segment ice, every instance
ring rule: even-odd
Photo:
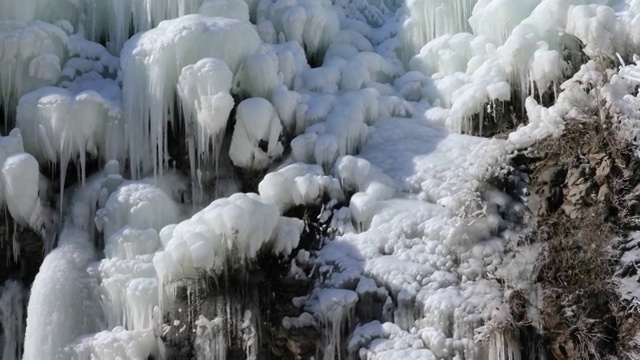
[[[292,207],[300,205],[309,205],[318,204],[326,193],[335,199],[343,199],[343,193],[337,180],[325,175],[321,167],[316,165],[310,165],[302,163],[295,163],[283,167],[266,175],[258,185],[258,189],[261,197],[279,206],[280,210],[283,212]]]
[[[43,86],[55,84],[61,72],[61,64],[65,60],[68,37],[63,30],[54,25],[38,21],[31,23],[8,21],[0,21],[0,60],[3,65],[0,69],[0,105],[3,109],[5,131],[7,129],[9,116],[12,115],[18,100],[23,94]],[[0,6],[8,2],[4,1]]]
[[[249,8],[248,3],[244,0],[205,0],[198,10],[198,13],[204,15],[211,17],[221,17],[241,20],[249,22]]]
[[[127,260],[133,260],[136,256],[153,253],[160,247],[160,238],[157,232],[153,229],[147,229],[143,230],[134,228],[130,226],[125,226],[112,235],[105,239],[105,256],[108,258],[119,258]]]
[[[313,294],[311,299],[307,304],[307,310],[320,316],[320,321],[324,323],[326,328],[324,333],[325,339],[323,353],[323,360],[338,359],[342,359],[341,350],[342,346],[341,339],[341,335],[343,326],[349,326],[353,318],[353,312],[359,296],[353,291],[340,289],[322,289]]]
[[[96,281],[87,276],[87,267],[89,263],[96,260],[96,255],[87,235],[83,231],[67,227],[61,234],[58,247],[46,257],[32,286],[28,307],[23,360],[69,358],[65,349],[73,340],[82,335],[94,333],[102,329],[102,318]]]
[[[163,191],[153,185],[141,183],[131,183],[129,184],[124,184],[111,195],[103,208],[98,211],[96,215],[96,222],[98,230],[103,232],[105,239],[108,239],[121,229],[127,225],[140,230],[153,229],[159,232],[163,226],[178,221],[180,217],[180,210],[176,203]]]
[[[273,89],[281,83],[281,79],[279,78],[278,59],[277,55],[272,52],[268,52],[264,53],[260,52],[252,55],[246,59],[239,71],[239,75],[237,80],[241,89],[240,93],[246,94],[247,96],[260,97],[270,100]]]
[[[210,18],[200,15],[188,15],[177,19],[164,21],[152,30],[138,34],[127,41],[121,53],[121,61],[125,118],[128,128],[129,155],[131,172],[134,177],[139,177],[141,173],[152,170],[156,173],[162,173],[168,162],[167,145],[167,129],[177,111],[174,107],[174,98],[180,73],[184,67],[205,58],[217,58],[225,62],[233,74],[248,56],[258,51],[260,44],[260,39],[250,23],[234,19]],[[207,42],[208,46],[201,45]]]
[[[224,133],[230,113],[234,105],[234,101],[229,92],[232,86],[233,75],[225,62],[216,58],[205,58],[193,65],[189,65],[183,68],[178,80],[178,94],[182,104],[182,109],[184,116],[186,136],[188,142],[192,185],[196,183],[198,169],[205,163],[210,163],[212,159],[217,172],[218,164]]]
[[[616,18],[614,10],[610,6],[588,5],[580,5],[576,6],[570,6],[567,19],[567,33],[574,35],[582,41],[586,45],[584,49],[585,54],[589,56],[594,57],[599,54],[608,56],[612,58],[615,56],[616,28]]]
[[[35,156],[40,163],[57,163],[60,168],[60,193],[64,195],[65,179],[69,161],[73,161],[80,167],[80,179],[84,182],[86,174],[87,157],[97,158],[101,154],[116,156],[118,151],[114,149],[113,138],[120,134],[118,122],[121,115],[121,108],[119,102],[115,102],[94,90],[82,90],[77,93],[73,93],[66,89],[51,87],[43,87],[22,97],[17,110],[17,127],[23,132],[25,140],[25,149]],[[110,91],[115,87],[115,91],[119,96],[119,90],[114,83],[107,83],[102,90]]]
[[[294,218],[284,217],[280,217],[275,232],[275,239],[273,242],[271,251],[276,255],[283,254],[291,254],[295,248],[297,248],[301,235],[305,226],[304,221]]]
[[[349,207],[351,211],[352,218],[355,224],[356,229],[360,231],[364,231],[368,226],[375,209],[375,199],[373,199],[365,193],[358,192],[352,196],[350,200]]]
[[[477,0],[456,0],[452,1],[436,0],[430,0],[424,1],[416,0],[406,1],[405,5],[409,15],[406,20],[402,23],[402,39],[404,43],[403,51],[405,56],[409,57],[418,52],[420,48],[436,37],[444,35],[448,33],[456,33],[468,31],[470,27],[467,21],[472,13]]]
[[[195,323],[197,327],[197,335],[194,346],[198,354],[205,359],[225,359],[227,352],[227,340],[225,337],[225,330],[223,329],[224,323],[222,318],[216,318],[209,320],[201,314]]]
[[[39,168],[36,159],[28,153],[16,154],[6,160],[2,169],[2,182],[4,189],[7,206],[12,217],[16,222],[23,226],[30,226],[37,224],[37,219],[32,218],[34,215],[38,217],[41,212],[38,207],[40,206],[39,197]]]
[[[523,20],[528,17],[531,13],[541,2],[540,0],[526,0],[518,3],[502,0],[479,0],[473,8],[472,14],[469,18],[469,25],[473,30],[474,34],[483,35],[490,39],[494,42],[502,45],[507,39],[515,27]]]
[[[638,64],[640,8],[639,1],[483,0],[25,0],[19,3],[0,0],[0,100],[7,137],[0,138],[1,202],[18,225],[47,229],[46,253],[58,238],[58,247],[47,256],[31,290],[28,312],[24,359],[98,359],[166,357],[160,334],[164,318],[174,310],[178,287],[185,287],[192,306],[205,279],[248,270],[260,254],[290,265],[289,276],[314,282],[312,291],[293,300],[303,314],[281,320],[286,328],[325,326],[319,346],[325,359],[341,358],[384,359],[484,358],[515,359],[521,344],[506,305],[510,286],[529,284],[537,248],[516,256],[505,228],[513,225],[497,211],[510,201],[485,188],[511,153],[563,132],[566,119],[584,121],[608,108],[622,137],[638,143]],[[217,300],[215,314],[200,314],[195,306],[188,309],[189,332],[194,332],[196,355],[206,358],[226,358],[229,346],[241,345],[248,359],[257,356],[260,312],[226,300]],[[281,216],[293,208],[322,207],[319,220],[330,227],[331,239],[322,239],[322,248],[294,253],[309,220]],[[487,119],[510,132],[505,140],[483,138]],[[81,181],[71,189],[64,181],[69,160],[76,163]],[[39,166],[60,173],[60,189],[50,193],[48,174],[40,174]],[[4,342],[5,358],[18,358],[16,337]],[[638,288],[622,281],[621,296],[632,299]],[[53,199],[61,206],[59,224],[47,208]],[[260,195],[239,192],[256,185]],[[105,168],[94,176],[86,172],[96,166]],[[14,299],[0,302],[2,314]],[[224,298],[229,288],[212,295]]]
[[[284,148],[280,140],[282,129],[282,125],[276,111],[269,101],[257,97],[244,100],[239,104],[236,115],[236,121],[229,151],[229,156],[234,165],[242,168],[258,170],[266,168],[276,159],[282,155]]]
[[[196,277],[199,271],[208,273],[215,276],[221,275],[226,270],[241,266],[248,266],[263,248],[270,248],[275,255],[289,255],[290,251],[297,246],[302,229],[302,225],[298,220],[281,217],[277,206],[264,200],[257,195],[237,193],[228,198],[218,199],[190,218],[163,232],[163,238],[169,238],[164,250],[155,254],[153,263],[158,275],[159,281],[168,283],[190,277]]]
[[[122,327],[117,327],[110,331],[104,331],[88,336],[83,337],[72,345],[73,351],[77,359],[84,360],[94,359],[99,360],[122,359],[145,359],[151,357],[161,357],[162,355],[160,344],[157,339],[152,330],[143,330],[133,331],[127,330]]]
[[[24,318],[24,313],[27,297],[27,293],[20,282],[15,280],[7,280],[0,288],[0,323],[3,334],[0,344],[2,348],[2,359],[9,360],[15,360],[22,359],[23,346]]]
[[[268,21],[272,25],[279,42],[296,41],[302,46],[311,57],[321,58],[339,30],[339,20],[336,12],[332,7],[331,0],[305,0],[283,1],[268,0],[261,3],[257,10],[257,19],[258,25]]]

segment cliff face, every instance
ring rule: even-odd
[[[520,298],[520,304],[538,300],[538,304],[520,305],[521,309],[536,309],[520,316],[520,330],[535,329],[534,333],[542,335],[538,340],[538,358],[547,355],[557,359],[616,358],[634,358],[638,356],[639,315],[637,311],[639,244],[637,232],[640,207],[640,161],[637,155],[637,146],[625,133],[625,129],[619,125],[619,115],[605,107],[603,111],[588,112],[588,108],[578,109],[587,116],[580,120],[565,118],[565,129],[560,137],[551,137],[536,143],[530,148],[512,157],[512,167],[525,174],[526,202],[531,219],[526,236],[526,243],[540,248],[529,293]],[[523,347],[531,345],[523,338]]]

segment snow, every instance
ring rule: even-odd
[[[153,332],[148,330],[138,331],[129,331],[121,327],[117,327],[110,331],[103,331],[93,335],[84,337],[72,345],[78,359],[95,359],[99,360],[118,359],[144,359],[152,356],[159,357],[161,353],[159,344]]]
[[[288,255],[291,250],[296,247],[302,228],[300,221],[280,216],[277,206],[265,201],[256,194],[247,194],[237,193],[228,198],[218,199],[189,219],[182,222],[171,229],[169,234],[163,235],[170,237],[164,250],[154,256],[153,263],[161,281],[171,281],[197,275],[198,270],[219,276],[229,266],[233,267],[247,265],[264,246],[272,246],[277,254]]]
[[[267,174],[259,184],[258,187],[261,197],[279,206],[280,210],[283,212],[292,207],[300,205],[318,205],[325,194],[337,199],[343,199],[342,191],[337,180],[325,175],[321,167],[316,165],[311,165],[300,163],[295,163],[283,167],[276,171]]]

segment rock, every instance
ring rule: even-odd
[[[542,172],[538,177],[538,182],[544,184],[548,184],[556,186],[561,185],[564,183],[567,173],[566,169],[561,166],[553,166]]]
[[[549,189],[548,194],[546,198],[546,209],[545,209],[547,213],[552,213],[558,210],[561,206],[563,202],[563,193],[561,187],[553,187]]]
[[[598,184],[604,184],[606,181],[608,175],[610,174],[612,165],[611,160],[607,157],[608,158],[604,158],[596,168],[595,179]]]
[[[610,191],[607,185],[602,185],[599,189],[597,197],[597,201],[601,204],[603,204],[607,202],[609,197]]]
[[[575,219],[580,217],[580,209],[572,204],[570,203],[564,203],[561,208],[565,213],[565,214],[572,219]]]

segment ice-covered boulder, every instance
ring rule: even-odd
[[[105,239],[108,239],[124,227],[128,225],[141,230],[152,229],[158,231],[165,225],[178,221],[180,217],[180,210],[176,203],[164,192],[153,185],[141,183],[125,183],[109,196],[105,206],[97,212],[95,221],[98,229],[103,232]]]
[[[280,139],[283,129],[279,118],[277,112],[270,102],[263,98],[252,98],[242,101],[238,107],[236,115],[236,121],[229,151],[229,155],[234,165],[242,168],[253,169],[263,169],[267,167],[277,158],[282,155],[284,148]]]
[[[37,221],[34,216],[38,217],[40,213],[39,190],[39,169],[38,164],[34,157],[26,153],[21,153],[10,157],[5,161],[2,167],[2,184],[3,184],[7,207],[13,219],[19,224],[23,226],[28,226],[36,223]]]
[[[333,199],[343,200],[343,195],[338,180],[329,176],[325,176],[321,166],[315,165],[310,165],[302,163],[293,163],[266,175],[260,183],[258,187],[261,197],[269,201],[278,205],[282,212],[292,207],[300,205],[310,205],[319,204],[324,195],[328,195]]]
[[[302,224],[300,220],[281,217],[277,206],[264,200],[256,194],[237,193],[228,198],[218,199],[189,219],[163,230],[160,235],[166,245],[164,251],[156,252],[153,263],[161,283],[173,281],[195,276],[200,272],[206,272],[215,276],[219,275],[228,268],[246,265],[263,249],[273,251],[280,255],[287,255],[297,246],[302,229]]]

